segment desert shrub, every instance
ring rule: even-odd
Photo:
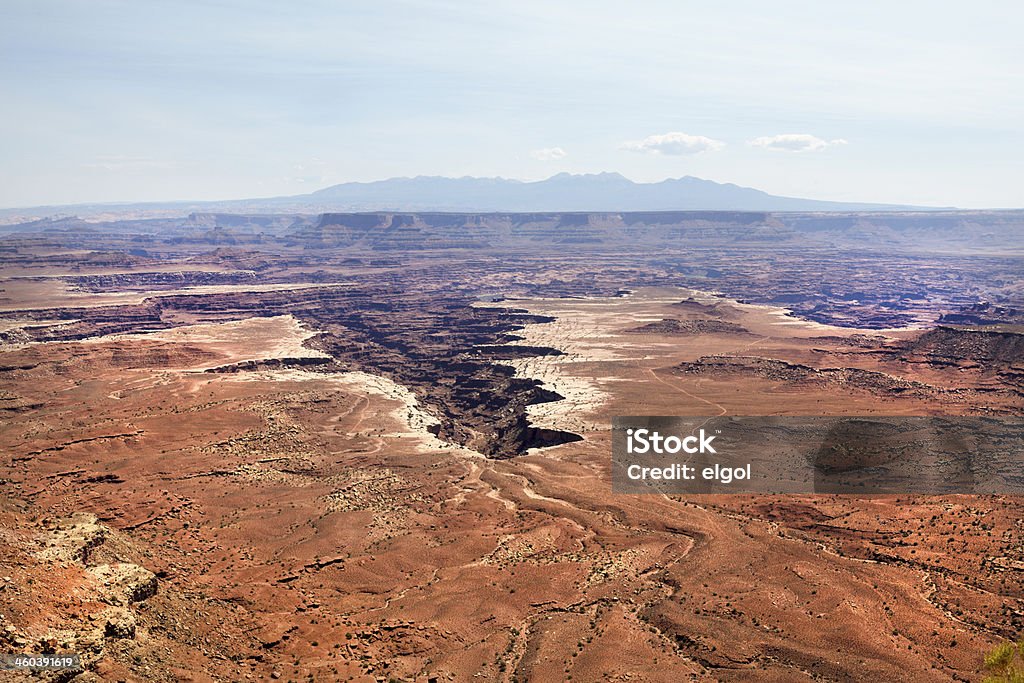
[[[1024,638],[1019,643],[1015,644],[1007,642],[1002,643],[996,646],[986,654],[984,661],[984,667],[988,675],[982,683],[1024,683]]]

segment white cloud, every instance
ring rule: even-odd
[[[621,148],[625,150],[675,156],[699,154],[704,152],[718,150],[724,146],[723,142],[702,136],[695,136],[680,132],[670,132],[660,135],[652,135],[637,141],[629,141],[622,144]]]
[[[830,146],[843,145],[847,144],[847,140],[841,139],[825,140],[809,134],[779,134],[781,135],[759,137],[749,141],[750,145],[764,148],[775,151],[799,152],[820,150]]]
[[[546,161],[558,160],[567,157],[567,153],[562,147],[551,147],[533,150],[528,154],[536,160]]]

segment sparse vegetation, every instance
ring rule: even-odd
[[[984,658],[984,668],[987,674],[983,683],[1024,683],[1024,638],[1016,643],[1008,642],[1001,643],[990,650]]]

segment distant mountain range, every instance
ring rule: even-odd
[[[307,194],[283,197],[219,201],[183,201],[123,204],[101,203],[0,210],[0,217],[5,223],[36,219],[59,214],[101,218],[174,216],[196,211],[249,213],[270,212],[318,213],[333,211],[435,211],[468,212],[505,211],[681,211],[692,210],[756,211],[883,211],[924,210],[935,208],[872,203],[835,202],[776,196],[754,189],[689,176],[652,183],[636,183],[617,173],[605,173],[577,175],[561,173],[544,180],[531,182],[500,178],[448,177],[426,176],[339,184]]]
[[[562,172],[545,180],[529,182],[499,178],[452,178],[429,176],[390,179],[376,182],[339,184],[307,195],[313,201],[343,204],[352,209],[383,210],[483,211],[651,211],[674,210],[815,211],[902,210],[920,207],[865,203],[834,202],[775,196],[759,190],[687,176],[654,183],[636,183],[617,173],[575,175]]]

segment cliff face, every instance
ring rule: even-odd
[[[961,308],[959,311],[945,314],[937,320],[941,324],[954,325],[1024,325],[1024,310],[1019,303],[1012,305],[999,305],[988,302],[984,302]]]
[[[315,224],[298,227],[284,238],[291,244],[309,246],[361,246],[379,250],[418,251],[428,249],[473,248],[532,249],[570,244],[585,244],[614,249],[643,244],[692,243],[724,239],[731,242],[793,241],[798,235],[764,212],[612,212],[566,213],[533,212],[529,213],[324,213]]]
[[[1024,334],[1009,331],[968,329],[945,326],[940,326],[927,332],[906,346],[903,355],[910,359],[919,360],[938,365],[961,365],[964,361],[977,363],[994,370],[1016,366],[1024,366]]]
[[[679,335],[681,336],[711,334],[750,334],[747,329],[734,323],[713,319],[697,319],[683,320],[668,318],[660,321],[652,322],[629,330],[629,332],[643,334]]]
[[[294,245],[357,245],[383,249],[477,248],[496,247],[505,249],[574,243],[595,244],[612,248],[634,245],[687,246],[704,243],[785,246],[809,246],[876,250],[887,245],[904,247],[913,251],[941,248],[946,252],[953,244],[968,250],[982,248],[990,250],[1019,245],[1024,216],[1014,212],[999,214],[993,212],[791,213],[756,211],[627,211],[436,212],[381,212],[323,213],[312,219],[299,221],[281,233]]]

